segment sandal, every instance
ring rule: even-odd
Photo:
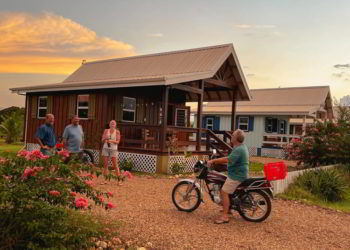
[[[216,220],[215,219],[214,224],[224,224],[229,223],[229,220],[227,219],[228,220],[221,218]]]

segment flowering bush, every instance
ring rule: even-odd
[[[326,122],[322,123],[318,122],[316,125],[307,127],[305,135],[300,139],[294,139],[291,143],[287,145],[286,149],[289,159],[296,160],[298,165],[308,165],[314,167],[322,165],[326,165],[340,163],[347,163],[350,159],[350,124],[345,122],[339,123]]]
[[[64,163],[65,152],[48,158],[39,151],[28,152],[24,150],[15,155],[9,153],[0,159],[0,226],[2,233],[0,237],[0,242],[6,242],[4,248],[44,248],[52,246],[59,248],[74,248],[79,249],[85,247],[88,237],[96,236],[100,233],[94,229],[85,228],[84,235],[74,233],[82,232],[77,225],[63,224],[72,220],[69,216],[69,209],[79,210],[91,208],[92,203],[102,206],[106,209],[113,209],[115,205],[103,199],[113,196],[111,192],[105,193],[94,189],[92,180],[102,173],[95,170],[93,165],[85,165],[73,160],[68,165]],[[115,177],[109,175],[108,179]],[[67,233],[68,229],[73,231]]]

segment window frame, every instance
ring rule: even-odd
[[[90,95],[88,94],[80,94],[82,95],[77,95],[77,102],[76,115],[78,116],[80,120],[87,120],[89,119],[89,99],[88,102],[88,106],[84,106],[80,107],[79,104],[79,97],[82,96],[88,96],[90,99]],[[88,111],[87,115],[88,114],[86,118],[80,117],[79,114],[79,109],[86,109]]]
[[[211,130],[213,131],[214,129],[214,118],[212,117],[207,117],[206,120],[206,128]],[[212,122],[211,126],[213,127],[210,129],[208,126],[208,121],[211,120]]]
[[[47,108],[48,104],[47,106],[48,102],[47,104],[48,100],[48,96],[40,96],[38,97],[37,110],[37,119],[45,119],[47,114]],[[40,107],[40,99],[43,99],[41,98],[46,98],[46,107]],[[46,110],[46,113],[44,117],[40,117],[40,110]]]
[[[240,116],[238,120],[238,129],[240,129],[245,132],[248,132],[249,130],[249,117],[247,116]],[[241,126],[242,125],[246,125],[247,127],[246,131],[245,129],[241,129],[240,125]],[[247,122],[246,123],[242,123],[241,120],[243,118],[247,119]]]
[[[123,101],[122,104],[122,115],[121,119],[124,123],[125,122],[135,123],[136,119],[136,108],[137,102],[136,98],[132,97],[123,96],[122,101]],[[134,110],[130,109],[125,109],[124,106],[124,98],[129,99],[135,100],[135,108]],[[133,117],[133,121],[129,120],[125,120],[123,119],[124,115],[124,111],[128,112],[132,112],[134,113]]]

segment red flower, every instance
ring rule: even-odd
[[[92,181],[85,181],[84,183],[89,186],[91,187],[93,183]]]
[[[29,153],[30,155],[30,152],[26,150],[22,150],[18,152],[17,156],[24,157],[26,157]]]
[[[132,178],[132,174],[128,171],[125,171],[124,174],[124,176],[128,177],[130,180]]]
[[[28,178],[30,176],[35,176],[36,174],[36,173],[32,168],[28,167],[24,170],[24,171],[21,177],[22,180],[24,180]]]
[[[33,167],[33,169],[34,171],[39,172],[43,170],[45,168],[43,167]]]
[[[56,148],[60,149],[64,147],[64,144],[62,143],[56,143]]]
[[[76,208],[84,208],[88,206],[88,201],[84,198],[76,198],[75,203]]]
[[[110,209],[117,207],[112,203],[108,202],[107,206],[109,210]]]
[[[55,190],[51,190],[53,191],[49,191],[49,194],[53,196],[59,196],[60,194],[60,192]]]
[[[60,156],[66,157],[69,157],[69,151],[65,150],[63,150],[58,153]]]
[[[99,198],[100,202],[104,202],[104,197],[102,196],[97,197]]]
[[[74,197],[77,195],[77,194],[78,193],[74,192],[69,193]]]
[[[107,192],[108,196],[109,197],[113,197],[113,193],[109,192]]]

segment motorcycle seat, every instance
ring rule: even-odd
[[[252,184],[252,183],[257,181],[257,183],[262,183],[260,182],[265,180],[265,178],[263,177],[258,177],[254,178],[249,178],[242,182],[239,186],[239,187],[244,186],[248,186]]]

